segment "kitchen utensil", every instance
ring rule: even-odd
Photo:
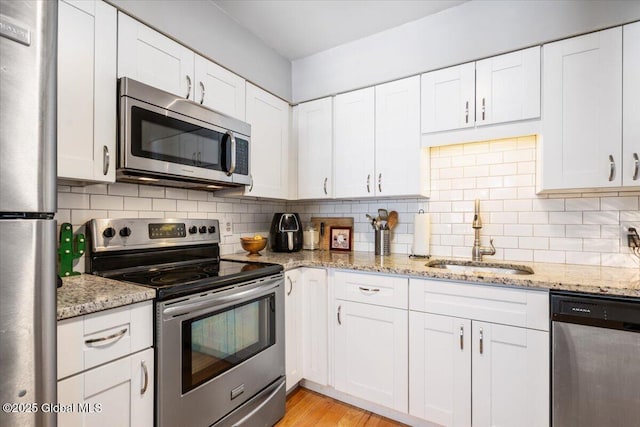
[[[396,211],[390,211],[388,217],[387,223],[387,227],[390,231],[391,230],[397,225],[398,221],[398,212]]]
[[[388,220],[388,211],[385,209],[381,209],[383,208],[379,209],[378,210],[378,215],[381,221],[386,221]]]

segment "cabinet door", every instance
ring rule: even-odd
[[[303,273],[303,366],[303,378],[322,385],[327,385],[328,381],[328,324],[327,315],[328,311],[327,278],[326,269],[310,269],[304,268]]]
[[[58,382],[58,402],[63,405],[72,405],[73,410],[69,412],[62,412],[58,414],[58,424],[65,427],[88,426],[95,427],[106,426],[153,426],[153,417],[154,387],[153,380],[154,358],[153,349],[148,349],[142,352],[112,362]]]
[[[289,104],[247,82],[246,101],[246,115],[247,121],[251,126],[251,185],[245,189],[245,195],[284,199],[288,198],[289,160]]]
[[[298,199],[332,198],[332,99],[329,97],[318,100],[299,104],[298,109],[298,153],[299,157],[298,166]]]
[[[515,425],[523,427],[543,427],[549,425],[549,336],[548,332],[474,321],[472,327],[473,346],[472,365],[472,396],[473,408],[472,423],[474,427]]]
[[[622,182],[624,186],[640,186],[640,158],[640,116],[640,72],[640,21],[623,27],[623,99],[623,149]]]
[[[536,46],[531,48],[490,58],[476,62],[476,125],[499,123],[540,117],[540,47]]]
[[[622,182],[620,173],[622,145],[622,29],[618,27],[548,44],[543,46],[544,64],[544,110],[542,152],[542,177],[541,190],[591,188],[620,186]]]
[[[419,195],[424,193],[428,177],[422,175],[425,171],[425,152],[421,150],[420,129],[420,76],[416,76],[380,85],[375,87],[375,167],[376,179],[375,183],[377,196],[396,196]]]
[[[194,53],[187,48],[122,13],[118,13],[118,77],[129,77],[133,79],[185,98],[194,99]]]
[[[222,113],[232,116],[244,121],[245,119],[245,80],[241,77],[229,71],[209,60],[196,54],[195,59],[195,101]]]
[[[286,386],[287,392],[302,379],[302,328],[303,324],[302,309],[302,292],[303,288],[302,279],[302,274],[300,269],[285,272],[285,324]]]
[[[374,130],[375,122],[374,87],[364,89],[339,95],[334,98],[334,122],[335,126],[334,155],[334,194],[336,198],[346,198],[374,196]]]
[[[117,17],[115,8],[101,1],[60,1],[58,11],[58,97],[57,101],[58,121],[58,178],[98,182],[114,182],[116,161],[116,57]]]
[[[426,73],[421,76],[422,83],[421,94],[422,103],[421,120],[422,133],[427,133],[455,129],[473,127],[475,118],[475,63],[468,63],[457,66]]]
[[[406,413],[408,408],[408,311],[341,300],[336,300],[335,347],[334,378],[336,390]]]
[[[411,311],[409,317],[409,414],[446,427],[465,427],[471,424],[471,321],[466,319],[416,312]]]

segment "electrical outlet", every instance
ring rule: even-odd
[[[231,217],[224,217],[221,221],[220,228],[221,226],[221,235],[224,237],[232,236],[233,234],[233,221]]]

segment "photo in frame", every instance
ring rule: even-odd
[[[329,246],[330,250],[343,251],[352,251],[353,233],[353,227],[330,227],[330,242]]]

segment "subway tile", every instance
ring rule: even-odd
[[[134,211],[148,211],[152,210],[152,199],[147,198],[129,197],[123,197],[124,205],[124,209]]]
[[[599,238],[597,239],[583,239],[583,251],[590,252],[603,252],[608,253],[619,252],[620,248],[620,240],[616,238],[612,239]]]
[[[115,183],[108,185],[108,194],[113,195],[126,196],[137,197],[139,193],[139,187],[137,184],[125,183]]]
[[[58,198],[57,202],[59,208],[70,209],[90,209],[90,196],[87,194],[61,193],[58,193]]]
[[[532,211],[565,211],[565,199],[555,199],[537,198],[532,199]]]
[[[535,135],[527,135],[529,136],[519,137],[517,140],[517,148],[520,149],[535,148],[536,144],[536,139],[537,139]]]
[[[565,237],[565,225],[553,224],[535,224],[533,231],[534,236],[539,237]]]
[[[494,188],[490,190],[490,199],[499,199],[503,200],[508,199],[513,199],[517,198],[517,189],[513,188]]]
[[[494,240],[494,246],[497,248],[504,248],[502,249],[511,248],[518,248],[519,243],[519,239],[518,237],[510,236],[497,236]]]
[[[544,250],[549,249],[549,238],[543,237],[519,237],[519,249],[527,249]]]
[[[591,211],[600,209],[600,198],[580,198],[578,199],[567,199],[565,203],[565,211]]]
[[[579,238],[554,238],[549,239],[549,248],[553,250],[564,251],[581,251],[583,248],[583,239]]]
[[[517,165],[517,173],[520,174],[535,174],[536,172],[536,166],[535,161],[531,161],[529,162],[518,162]]]
[[[549,224],[581,224],[583,220],[583,212],[549,212]]]
[[[485,153],[489,152],[489,142],[478,142],[476,143],[462,144],[463,150],[464,155],[471,154],[478,154]]]
[[[614,267],[633,268],[640,268],[640,260],[634,256],[629,253],[625,253],[615,254],[616,253],[607,254],[603,253],[601,256],[601,261],[602,265]]]
[[[139,197],[161,198],[165,198],[165,187],[146,185],[139,185]]]
[[[132,218],[138,218],[139,216],[139,212],[137,211],[119,210],[111,211],[112,210],[108,211],[108,217],[111,218],[125,218],[123,219]]]
[[[490,220],[492,223],[511,224],[518,224],[518,214],[515,212],[492,212],[490,215]]]
[[[464,236],[458,235],[441,235],[440,242],[441,245],[450,246],[463,246],[464,244]]]
[[[476,164],[476,157],[478,157],[474,154],[468,154],[470,155],[466,155],[455,157],[452,161],[455,166],[460,166],[464,167],[469,166],[475,166]]]
[[[71,192],[71,186],[61,185],[57,185],[57,192]]]
[[[504,187],[521,187],[532,186],[535,184],[534,175],[532,174],[522,174],[518,175],[512,175],[504,176],[503,181]]]
[[[621,211],[620,214],[620,222],[640,222],[640,211]]]
[[[518,163],[501,163],[503,164],[490,165],[489,172],[490,176],[496,176],[515,175],[518,171]]]
[[[217,203],[213,202],[199,201],[197,201],[198,207],[198,212],[210,212],[212,213],[217,212]]]
[[[625,211],[629,211],[638,210],[638,197],[606,197],[601,199],[601,208],[603,211],[614,210]]]
[[[528,212],[532,211],[532,200],[528,199],[516,199],[512,200],[504,200],[504,211],[523,212]]]
[[[535,160],[535,150],[531,149],[519,149],[511,151],[503,153],[503,162],[506,163],[518,162],[533,161]]]
[[[533,225],[527,224],[504,224],[504,235],[509,236],[533,236]]]
[[[549,224],[549,212],[519,212],[519,222],[526,224]]]
[[[489,153],[479,154],[475,155],[475,160],[477,165],[490,165],[504,163],[503,157],[503,153],[501,152],[490,151]]]
[[[179,188],[175,188],[169,187],[167,188],[166,189],[166,198],[171,199],[188,199],[188,191],[187,189]]]
[[[483,227],[480,233],[486,236],[494,236],[503,235],[504,233],[504,225],[502,224],[483,223]]]
[[[600,225],[582,225],[566,224],[566,237],[587,238],[595,238],[600,237]]]
[[[531,187],[518,187],[517,190],[517,194],[518,199],[532,199],[536,197],[536,190],[534,186],[529,186]]]
[[[601,258],[599,253],[577,252],[566,252],[566,263],[570,264],[587,265],[601,265]]]
[[[91,195],[90,200],[91,209],[96,210],[123,210],[123,196]]]
[[[534,250],[534,262],[555,263],[565,263],[566,257],[565,252],[561,251],[553,250]]]
[[[440,150],[440,156],[444,156],[457,157],[463,155],[464,153],[462,144],[457,144],[453,145],[441,146],[439,152]]]
[[[72,225],[76,226],[83,225],[88,221],[95,218],[108,218],[108,210],[99,210],[77,209],[72,209],[71,212],[71,221]]]
[[[451,212],[452,210],[452,203],[447,201],[448,202],[433,202],[429,203],[429,211],[432,212]]]
[[[514,139],[503,139],[491,141],[490,146],[490,152],[508,151],[517,149],[517,141]]]
[[[220,206],[223,205],[231,204],[231,208],[233,213],[235,214],[239,214],[248,212],[248,205],[244,203],[239,203],[236,202],[232,203],[219,203],[218,206],[218,211],[220,212],[224,212],[221,208]]]
[[[477,166],[464,166],[463,171],[464,177],[485,177],[489,176],[489,166],[487,165],[481,165]]]
[[[476,186],[479,188],[498,188],[503,187],[503,183],[504,177],[502,176],[491,176],[487,177],[478,177],[476,180]]]
[[[516,261],[533,262],[533,250],[529,249],[504,249],[504,255],[505,259]]]
[[[449,167],[451,168],[444,169],[440,169],[439,174],[439,178],[442,179],[452,179],[463,178],[464,176],[464,168],[462,167]]]
[[[453,179],[451,182],[451,188],[454,189],[464,189],[475,188],[477,187],[476,182],[476,178],[470,177],[466,177],[468,178],[463,178]]]
[[[468,189],[463,191],[463,195],[454,200],[473,200],[477,199],[484,200],[489,200],[489,189],[485,188],[481,188],[479,189]]]
[[[168,199],[152,199],[152,210],[159,211],[171,211],[175,212],[177,210],[176,207],[176,200]]]
[[[71,223],[71,209],[58,209],[54,216],[54,218],[57,222],[57,224],[67,223]]]
[[[92,184],[85,186],[71,186],[71,192],[75,193],[94,194],[100,194],[104,195],[108,194],[108,184]]]
[[[603,225],[608,224],[619,224],[619,211],[595,211],[593,212],[584,212],[583,217],[583,224],[599,224]]]
[[[431,170],[435,169],[450,168],[451,166],[451,162],[452,158],[450,157],[431,157],[430,163],[431,165]]]
[[[187,199],[189,200],[202,201],[207,201],[208,199],[208,193],[204,191],[196,190],[188,190],[187,193]]]
[[[189,200],[177,200],[176,205],[176,209],[179,211],[193,212],[197,212],[198,210],[198,203],[197,201]]]
[[[617,224],[613,225],[605,225],[599,226],[600,228],[600,237],[605,238],[621,238],[621,228],[622,228],[620,224]]]
[[[473,212],[474,208],[474,201],[455,201],[451,203],[451,211],[454,212]]]

